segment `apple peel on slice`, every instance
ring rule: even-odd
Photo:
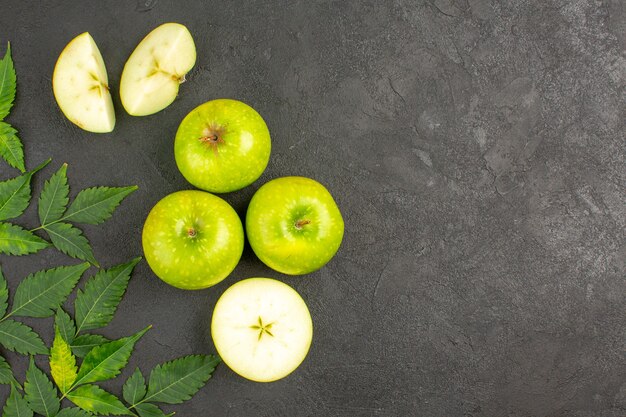
[[[87,131],[98,133],[107,133],[113,131],[115,124],[115,114],[108,84],[108,78],[104,61],[95,42],[89,33],[85,32],[72,40],[61,53],[55,66],[52,83],[55,98],[64,115],[74,124]]]
[[[120,84],[120,96],[123,106],[130,115],[141,116],[153,114],[167,107],[174,101],[178,94],[180,84],[185,81],[185,76],[194,66],[196,59],[196,50],[192,36],[186,27],[177,23],[166,23],[159,26],[149,33],[137,46],[126,62],[122,74]]]
[[[217,302],[213,313],[211,329],[214,344],[224,363],[235,372],[245,378],[259,382],[270,382],[283,378],[295,370],[307,356],[312,339],[313,328],[310,313],[303,299],[293,288],[277,280],[266,278],[251,278],[238,282],[227,289]]]

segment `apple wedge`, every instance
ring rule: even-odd
[[[128,59],[124,67],[120,83],[120,95],[123,106],[130,115],[143,116],[155,113],[165,108],[173,102],[177,96],[180,84],[185,81],[185,74],[191,70],[196,60],[196,50],[192,36],[186,27],[177,23],[166,23],[156,28],[141,41]]]
[[[311,317],[305,302],[296,291],[289,286],[277,280],[266,278],[251,278],[236,283],[226,290],[217,302],[213,313],[211,329],[213,341],[218,352],[225,364],[242,377],[259,382],[271,382],[285,377],[297,368],[306,357],[311,343],[313,330]]]
[[[57,61],[53,74],[52,84],[55,98],[61,110],[70,121],[86,131],[101,133],[111,132],[115,125],[115,114],[108,85],[108,78],[104,61],[96,44],[89,33],[85,32],[71,40],[61,53]]]

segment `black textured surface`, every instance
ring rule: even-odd
[[[73,191],[91,185],[136,185],[140,187],[105,226],[85,228],[99,260],[105,267],[141,254],[140,232],[149,208],[165,194],[190,187],[175,167],[172,141],[179,122],[195,106],[214,97],[240,98],[254,107],[265,117],[273,137],[273,152],[267,172],[251,187],[225,197],[242,215],[253,192],[269,178],[295,174],[314,177],[329,187],[345,215],[346,235],[338,256],[321,271],[306,277],[282,277],[261,265],[248,248],[231,278],[209,290],[184,293],[156,279],[142,262],[114,321],[104,332],[113,338],[129,334],[150,323],[155,327],[139,344],[125,377],[137,363],[145,372],[157,363],[184,354],[214,352],[208,326],[215,301],[228,285],[250,276],[278,277],[296,288],[308,302],[315,325],[314,345],[305,363],[287,379],[267,385],[244,381],[222,365],[194,400],[172,409],[180,416],[626,416],[626,335],[624,113],[626,6],[622,0],[502,1],[477,0],[313,1],[72,1],[3,0],[0,41],[12,41],[19,82],[17,104],[9,120],[20,130],[30,168],[51,155],[55,161],[36,180],[36,194],[47,176],[66,161]],[[199,58],[175,103],[157,115],[137,119],[124,114],[116,92],[123,64],[140,39],[158,24],[169,21],[184,23],[195,37]],[[112,134],[101,136],[80,131],[63,118],[54,101],[50,81],[56,57],[70,39],[85,30],[93,34],[107,65],[117,108],[117,127]],[[27,258],[0,258],[13,288],[28,272],[71,261],[51,249]],[[9,355],[21,375],[27,360]],[[50,323],[36,325],[50,342]],[[31,206],[24,223],[35,225],[35,209]],[[1,165],[2,178],[16,174]],[[120,383],[104,385],[119,394]]]

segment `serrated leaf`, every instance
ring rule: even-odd
[[[134,348],[136,342],[152,327],[150,326],[132,336],[109,342],[93,348],[85,357],[80,368],[75,384],[75,386],[95,382],[107,380],[116,377],[126,365]]]
[[[0,156],[11,166],[19,170],[23,173],[25,172],[23,145],[17,135],[17,130],[9,124],[5,122],[0,122]]]
[[[27,402],[19,393],[15,386],[12,386],[10,395],[5,404],[3,411],[2,417],[33,417],[33,412],[30,408]]]
[[[69,344],[71,345],[74,340],[76,330],[74,322],[70,316],[61,308],[59,308],[55,316],[55,327],[58,328],[62,338]]]
[[[53,417],[58,413],[60,406],[60,402],[57,396],[57,391],[52,383],[46,375],[36,366],[31,356],[29,367],[26,374],[26,380],[24,384],[25,397],[29,406],[34,412],[47,417]]]
[[[216,366],[220,361],[219,357],[211,355],[190,355],[159,365],[152,370],[149,380],[148,391],[142,402],[158,402],[170,404],[178,404],[190,399],[208,380],[211,376]]]
[[[4,119],[9,113],[14,101],[16,92],[16,75],[11,55],[10,44],[7,44],[7,49],[4,58],[0,60],[0,120]]]
[[[77,333],[84,330],[90,330],[106,326],[112,319],[126,289],[132,272],[135,266],[142,258],[136,258],[127,263],[115,266],[107,270],[101,270],[93,277],[87,281],[84,291],[78,290],[75,302],[75,313],[77,328]]]
[[[6,280],[0,267],[0,317],[3,317],[6,313],[8,306],[8,300],[9,292]]]
[[[0,182],[0,220],[6,220],[20,216],[28,206],[31,196],[31,191],[30,182],[33,175],[47,165],[51,160],[47,160],[35,169],[15,178]]]
[[[23,354],[28,354],[32,355],[37,354],[47,354],[48,350],[39,335],[33,331],[30,327],[20,322],[12,320],[5,320],[0,323],[0,344],[4,346],[7,349]]]
[[[69,389],[77,378],[77,372],[76,359],[72,353],[70,346],[63,338],[57,328],[55,332],[55,337],[50,352],[50,358],[49,360],[52,377],[60,391],[64,394],[68,392]]]
[[[91,417],[91,414],[79,408],[78,408],[72,407],[74,408],[67,408],[60,410],[60,412],[55,416],[58,417]]]
[[[86,356],[94,347],[99,346],[105,343],[109,342],[109,340],[103,336],[96,334],[84,334],[82,335],[76,336],[74,340],[71,345],[72,350],[75,356],[82,358]]]
[[[48,242],[35,235],[31,232],[24,229],[22,227],[4,222],[6,223],[0,223],[0,253],[11,255],[24,255],[37,252],[42,249],[46,248],[50,246]]]
[[[44,229],[48,234],[54,246],[62,252],[71,257],[87,261],[96,266],[100,266],[96,260],[88,240],[82,233],[82,231],[68,223],[62,223],[58,222],[45,226]]]
[[[125,407],[121,401],[114,396],[96,385],[85,385],[75,389],[67,395],[67,398],[75,404],[84,410],[99,415],[132,415],[129,410]]]
[[[145,396],[147,391],[146,383],[144,378],[139,368],[136,368],[133,374],[128,378],[123,387],[123,397],[125,401],[129,404],[135,404],[142,400]]]
[[[33,317],[48,317],[53,315],[54,313],[66,299],[80,279],[85,270],[89,268],[89,263],[83,263],[78,265],[61,267],[37,272],[28,276],[19,285],[16,291],[13,303],[13,308],[10,314],[13,315]]]
[[[15,379],[12,372],[10,365],[4,357],[0,356],[0,384],[14,384],[19,385]]]
[[[157,406],[153,404],[149,403],[141,403],[143,404],[138,404],[135,408],[140,417],[167,417],[167,415]],[[170,414],[171,415],[174,413]]]
[[[66,173],[67,169],[67,164],[63,164],[59,170],[45,183],[40,195],[38,202],[38,213],[41,224],[45,226],[49,223],[60,219],[65,211],[69,200],[69,187]]]
[[[73,222],[91,224],[99,224],[105,221],[111,217],[115,209],[125,197],[136,190],[136,186],[128,187],[94,187],[83,190],[79,193],[71,204],[64,217],[65,220],[70,220]]]

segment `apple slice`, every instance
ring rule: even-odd
[[[98,133],[104,133],[111,132],[115,125],[115,114],[108,84],[108,78],[104,61],[96,44],[89,33],[85,32],[72,40],[64,49],[59,56],[54,70],[52,83],[55,98],[61,110],[70,121],[85,130]]]
[[[120,87],[120,95],[123,106],[130,115],[141,116],[153,114],[165,108],[173,102],[177,96],[180,84],[185,81],[185,75],[194,66],[196,59],[196,50],[192,36],[186,27],[177,23],[166,23],[156,28],[141,41],[126,62],[121,78]]]
[[[304,301],[296,291],[289,286],[277,280],[266,278],[251,278],[238,282],[227,289],[217,302],[213,313],[211,329],[214,344],[223,361],[235,372],[245,378],[259,382],[271,382],[285,377],[297,368],[306,357],[312,340],[312,320],[308,309]]]

